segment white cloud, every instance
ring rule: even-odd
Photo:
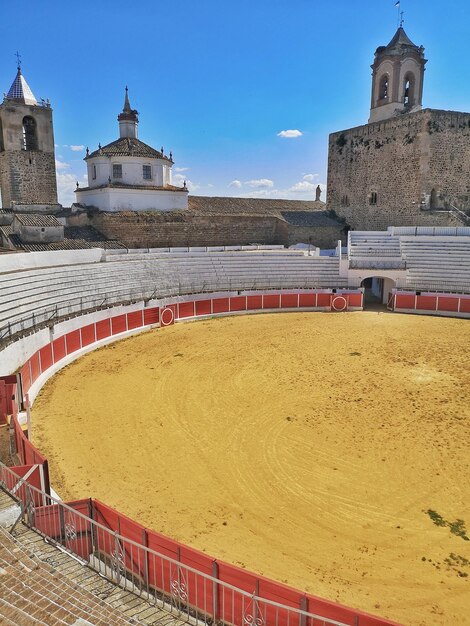
[[[310,182],[312,182],[318,178],[319,176],[319,174],[304,174],[302,180]]]
[[[272,188],[274,184],[272,180],[264,178],[260,179],[256,179],[250,180],[245,182],[245,184],[252,188],[260,189],[261,188]]]
[[[69,206],[76,201],[74,191],[76,188],[76,182],[78,181],[81,187],[86,187],[88,184],[86,174],[79,178],[74,173],[63,173],[57,172],[57,181],[58,201],[64,206]]]
[[[210,183],[206,186],[209,188],[213,188],[216,186]]]
[[[69,147],[71,151],[78,152],[84,151],[85,150],[85,146],[83,145],[70,145]]]
[[[303,134],[300,130],[296,129],[291,129],[289,130],[283,130],[278,133],[277,132],[277,136],[285,138],[296,138],[302,136]]]
[[[184,176],[181,174],[175,174],[172,179],[173,185],[182,187],[185,181],[186,181],[186,185],[189,191],[193,192],[200,188],[200,184],[199,183],[195,183],[188,179]]]
[[[233,181],[232,180],[228,186],[230,188],[241,188],[242,186],[241,180],[235,179]]]
[[[187,167],[175,167],[174,170],[176,172],[184,172],[186,171],[190,169]]]
[[[317,186],[307,181],[303,180],[296,183],[291,187],[290,186],[289,191],[296,192],[305,193],[309,193],[314,191],[316,187]]]
[[[56,159],[55,163],[57,172],[58,171],[62,171],[67,169],[70,168],[70,165],[57,159]]]

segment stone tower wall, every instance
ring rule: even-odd
[[[329,138],[327,208],[344,217],[351,227],[357,229],[381,229],[391,225],[457,225],[461,223],[449,212],[428,210],[448,208],[452,204],[462,209],[470,208],[470,114],[425,109],[386,120],[331,134]],[[431,204],[431,193],[434,188],[438,201]],[[371,204],[372,193],[377,194],[377,204]]]
[[[57,189],[55,163],[54,155],[35,151],[23,151],[21,152],[0,153],[0,176],[2,196],[2,203],[4,207],[10,207],[16,204],[26,204],[53,205],[57,204]]]
[[[41,205],[57,205],[57,189],[54,146],[54,138],[52,120],[52,109],[48,107],[26,105],[6,100],[0,107],[0,116],[2,135],[0,143],[0,183],[3,207],[10,207],[15,204],[24,205],[32,204]],[[23,120],[25,116],[33,117],[36,123],[37,150],[23,150]]]

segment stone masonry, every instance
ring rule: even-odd
[[[57,205],[56,175],[54,154],[49,153],[17,151],[19,152],[0,152],[0,175],[3,207],[13,206],[17,203],[27,205]]]
[[[336,212],[354,229],[382,229],[392,225],[451,225],[462,225],[461,219],[452,211],[454,207],[464,212],[470,210],[470,113],[425,109],[417,112],[405,114],[382,121],[334,133],[329,138],[327,208]]]

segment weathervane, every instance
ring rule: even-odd
[[[394,5],[397,9],[397,29],[398,27],[402,27],[404,22],[404,18],[403,17],[404,13],[402,10],[400,13],[401,4],[400,0],[397,0]]]
[[[21,68],[21,57],[18,51],[17,51],[15,55],[17,59],[17,69],[20,70]]]

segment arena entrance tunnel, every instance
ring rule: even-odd
[[[364,309],[369,308],[374,305],[387,305],[393,289],[396,285],[395,281],[387,277],[375,276],[371,276],[361,280],[361,285],[364,289]]]

